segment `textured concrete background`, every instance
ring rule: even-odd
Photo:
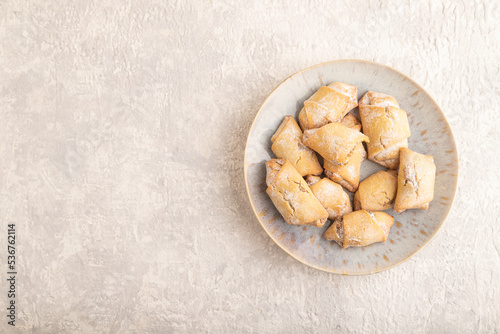
[[[6,232],[8,221],[17,223],[18,269],[17,330],[27,333],[198,333],[203,332],[316,333],[500,333],[500,228],[498,191],[500,83],[500,5],[498,1],[443,2],[430,0],[401,5],[385,1],[257,2],[199,1],[106,1],[7,1],[0,3],[0,167],[1,261],[0,309],[6,310]],[[461,162],[459,190],[453,210],[441,233],[428,247],[402,265],[380,274],[360,277],[345,277],[317,271],[297,262],[273,244],[254,217],[247,198],[242,175],[244,143],[250,124],[263,100],[280,81],[299,70],[321,62],[344,58],[358,58],[377,61],[402,71],[424,86],[442,107],[455,133]],[[8,331],[4,311],[0,313],[0,332]]]

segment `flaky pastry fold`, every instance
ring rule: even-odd
[[[365,210],[359,210],[345,215],[340,219],[335,220],[333,224],[326,230],[324,237],[329,240],[333,240],[339,244],[344,249],[355,246],[357,247],[366,246],[378,242],[386,242],[390,229],[394,222],[394,218],[385,212],[369,212]]]
[[[433,157],[429,155],[425,155],[417,153],[407,148],[400,148],[400,163],[398,175],[398,188],[394,206],[394,210],[399,213],[409,209],[423,209],[427,210],[434,196],[434,188],[436,169]]]
[[[299,121],[300,125],[303,130],[318,128],[331,122],[338,122],[351,110],[355,108],[358,104],[357,97],[357,86],[354,86],[339,82],[335,82],[329,85],[321,87],[308,99],[304,102],[304,106],[299,114]]]
[[[292,116],[286,116],[274,134],[271,139],[272,143],[271,149],[278,158],[286,159],[292,163],[301,176],[322,174],[323,169],[319,163],[315,152],[311,149],[302,143],[302,131]]]
[[[368,159],[388,168],[396,170],[399,163],[399,149],[408,146],[407,138],[411,135],[407,115],[405,111],[399,108],[399,104],[394,97],[384,94],[372,91],[368,91],[359,102],[359,110],[364,134],[368,136],[371,140],[367,143],[368,155]]]
[[[324,225],[329,215],[320,202],[314,195],[305,181],[292,164],[287,159],[273,159],[266,162],[266,168],[267,172],[266,181],[268,187],[266,191],[275,206],[288,224],[295,225],[311,225],[320,227]]]

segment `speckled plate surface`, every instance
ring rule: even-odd
[[[317,65],[297,73],[284,80],[268,97],[257,114],[250,130],[246,145],[244,167],[246,185],[251,204],[258,219],[267,233],[283,250],[302,263],[321,270],[340,274],[355,275],[375,273],[392,267],[405,261],[431,241],[443,224],[451,208],[457,186],[458,170],[457,152],[452,132],[441,110],[434,100],[416,83],[403,74],[387,66],[372,62],[359,60],[338,60]],[[265,174],[266,176],[265,161],[275,157],[271,150],[271,137],[286,115],[293,115],[296,119],[304,101],[320,87],[338,81],[358,86],[359,97],[369,90],[385,93],[394,96],[398,101],[401,108],[407,111],[412,135],[409,139],[409,148],[417,152],[434,156],[437,172],[435,186],[435,195],[428,211],[420,210],[409,210],[398,215],[392,209],[385,211],[395,217],[395,222],[390,232],[387,242],[374,244],[366,247],[343,250],[332,241],[326,240],[323,236],[325,230],[332,224],[328,221],[323,228],[287,225],[266,193]],[[384,168],[366,159],[361,166],[361,180],[375,172]],[[356,107],[353,113],[359,117]]]

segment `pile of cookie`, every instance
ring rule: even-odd
[[[358,91],[357,86],[337,82],[321,87],[306,101],[298,117],[299,125],[292,116],[286,116],[272,137],[272,150],[277,158],[266,161],[267,177],[267,193],[287,223],[293,225],[310,225],[322,227],[329,218],[333,223],[324,234],[325,239],[336,241],[341,247],[363,246],[386,241],[395,218],[382,211],[393,208],[398,214],[408,209],[428,209],[433,198],[436,167],[432,156],[418,153],[408,149],[408,139],[411,135],[407,115],[394,97],[381,93],[369,91],[358,101]],[[375,173],[360,182],[360,166],[366,158],[388,169]],[[358,106],[361,122],[350,112]],[[345,190],[354,193],[353,206],[348,194]]]

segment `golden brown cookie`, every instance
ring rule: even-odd
[[[380,171],[371,175],[362,181],[359,185],[359,187],[354,197],[354,206],[355,210],[360,210],[362,209],[370,211],[378,211],[390,209],[394,202],[396,196],[398,179],[397,181],[397,173],[393,170],[387,171]]]
[[[354,246],[358,247],[365,246],[378,242],[386,242],[390,229],[394,222],[394,218],[388,214],[383,212],[369,212],[365,210],[361,210],[346,214],[343,218],[335,220],[335,221],[327,230],[324,235],[326,239],[335,241],[344,249]]]
[[[272,143],[271,149],[278,158],[286,159],[292,163],[301,176],[322,174],[323,169],[319,163],[315,152],[311,149],[302,144],[302,131],[292,116],[286,116],[271,139]]]
[[[332,220],[339,218],[348,213],[352,212],[352,206],[348,194],[343,190],[342,186],[326,178],[321,179],[321,178],[313,176],[309,176],[305,179],[311,190],[321,203],[328,213],[328,218]]]
[[[388,168],[392,169],[396,169],[399,163],[399,148],[408,146],[407,138],[411,135],[406,112],[400,108],[395,98],[385,94],[369,91],[362,98],[359,103],[359,110],[364,134],[366,134],[371,140],[367,143],[368,155],[368,159]]]
[[[273,159],[266,162],[267,175],[266,180],[268,187],[266,191],[275,206],[288,224],[295,225],[311,225],[320,227],[324,225],[328,217],[328,213],[319,201],[314,195],[308,185],[295,168],[287,159]]]
[[[347,113],[358,105],[357,98],[357,87],[343,83],[336,82],[326,86],[322,86],[308,99],[304,102],[304,106],[299,115],[299,121],[300,125],[303,130],[318,128],[331,122],[339,122],[345,115]]]
[[[433,157],[429,155],[425,155],[417,153],[407,148],[400,148],[400,163],[398,177],[398,186],[394,209],[398,213],[402,212],[408,209],[422,209],[427,210],[434,196],[434,188],[436,169]]]

